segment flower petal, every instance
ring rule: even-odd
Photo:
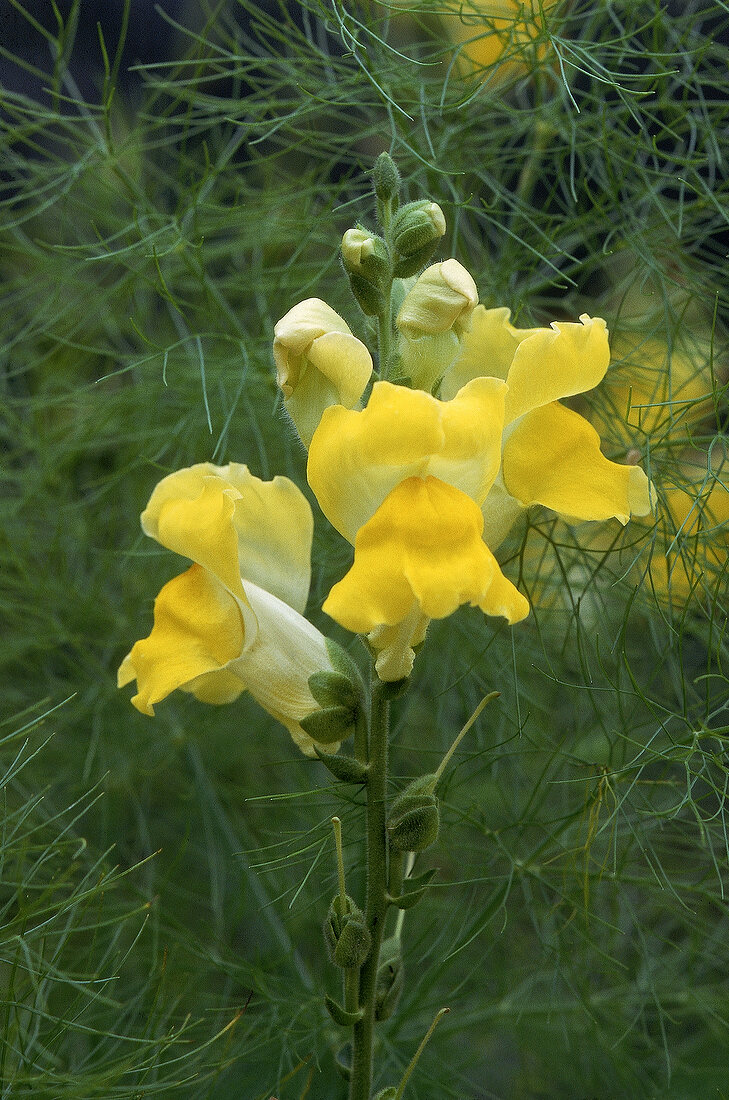
[[[646,475],[640,467],[621,465],[610,461],[600,452],[600,436],[584,418],[556,402],[528,413],[515,426],[504,446],[502,475],[505,487],[523,506],[542,504],[565,516],[582,520],[602,520],[614,517],[626,524],[631,515],[646,515],[651,511],[650,486]]]
[[[246,686],[225,667],[242,652],[244,637],[243,621],[236,601],[210,573],[196,564],[164,586],[155,601],[153,630],[147,638],[137,642],[121,664],[118,675],[118,686],[122,687],[136,679],[138,692],[132,699],[133,705],[144,714],[154,715],[154,705],[179,688],[192,691],[207,702],[223,703],[233,701]]]
[[[550,329],[540,329],[521,342],[516,350],[508,376],[509,389],[506,400],[506,425],[529,411],[546,405],[567,396],[578,394],[594,388],[603,378],[608,368],[610,357],[607,328],[604,319],[582,315],[579,323],[553,322]]]
[[[334,586],[323,606],[325,611],[347,629],[365,634],[383,625],[394,626],[411,616],[415,608],[427,618],[444,618],[465,603],[480,607],[487,614],[504,615],[511,624],[528,615],[529,603],[501,574],[497,562],[482,540],[483,520],[479,507],[466,494],[434,477],[411,477],[398,485],[356,537],[354,564],[344,579]]]
[[[257,586],[246,582],[245,586],[246,598],[256,617],[258,630],[254,640],[229,666],[259,704],[288,729],[298,746],[306,755],[314,756],[314,741],[300,726],[300,720],[319,708],[309,689],[308,679],[315,672],[334,671],[326,646],[326,638],[306,619],[283,602]],[[321,746],[323,751],[336,752],[341,742]]]
[[[286,407],[304,444],[308,446],[325,408],[336,403],[351,408],[358,402],[371,376],[373,365],[369,351],[363,343],[353,336],[346,322],[321,299],[311,298],[296,305],[275,325],[273,351],[279,385],[283,393]]]
[[[440,392],[442,399],[449,400],[468,382],[477,377],[491,376],[506,380],[517,349],[522,341],[537,333],[551,331],[543,329],[517,329],[510,322],[510,309],[503,307],[488,309],[478,304],[471,317],[471,327],[462,337],[460,353],[443,379]]]
[[[309,453],[308,480],[326,517],[343,536],[353,543],[358,530],[372,517],[389,493],[404,479],[431,475],[459,489],[480,504],[498,473],[503,416],[504,383],[494,378],[479,378],[468,384],[451,402],[442,402],[421,391],[411,390],[384,382],[376,383],[366,409],[358,413],[336,406],[326,411],[313,439]]]
[[[170,474],[157,485],[142,516],[143,531],[168,548],[207,568],[237,597],[244,599],[241,574],[303,613],[308,598],[313,521],[310,506],[299,489],[288,478],[278,477],[265,482],[250,473],[246,466],[233,463],[222,467],[202,463]]]
[[[337,403],[351,409],[358,402],[372,374],[373,364],[369,351],[363,343],[349,333],[329,332],[314,341],[309,349],[306,362],[301,370],[297,387],[285,401],[285,406],[294,423],[304,445],[308,446],[326,408]]]

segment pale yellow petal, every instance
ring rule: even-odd
[[[631,514],[646,515],[651,509],[648,478],[639,467],[620,465],[609,460],[600,452],[600,439],[594,428],[582,417],[557,402],[532,411],[521,419],[507,437],[504,449],[502,475],[506,490],[524,506],[542,504],[565,516],[582,520],[602,520],[614,517],[626,524]]]
[[[451,402],[442,402],[423,392],[382,382],[375,385],[368,406],[360,412],[348,411],[336,406],[326,411],[311,443],[307,477],[325,516],[352,543],[358,530],[371,518],[390,492],[406,478],[434,476],[462,491],[480,504],[498,473],[503,416],[504,384],[499,379],[480,378],[467,385]]]
[[[198,565],[192,565],[189,570],[164,585],[155,602],[153,630],[147,638],[137,642],[119,667],[118,682],[120,687],[137,680],[137,693],[132,699],[132,704],[144,714],[154,715],[154,706],[176,689],[194,690],[193,685],[199,683],[205,699],[211,702],[229,702],[241,693],[246,685],[231,676],[226,667],[242,651],[244,640],[243,622],[237,602],[213,576]]]
[[[504,615],[512,623],[528,614],[528,602],[501,574],[494,557],[482,541],[483,519],[479,507],[465,494],[434,477],[412,477],[398,485],[356,537],[354,563],[346,577],[332,588],[323,609],[345,628],[360,633],[368,633],[383,625],[394,626],[415,613],[430,618],[445,618],[464,602],[479,607],[488,614]]]
[[[350,409],[358,402],[370,379],[373,367],[371,356],[364,344],[353,336],[345,321],[323,301],[313,298],[296,305],[276,324],[273,350],[279,385],[284,396],[285,406],[304,444],[308,446],[325,408],[338,403]]]
[[[246,466],[233,463],[225,466],[202,463],[169,475],[157,485],[142,516],[142,530],[166,547],[196,562],[209,570],[237,597],[244,599],[241,574],[285,601],[299,611],[303,611],[308,597],[313,521],[310,507],[303,494],[289,479],[282,477],[264,481],[252,475]]]
[[[323,335],[313,342],[308,351],[306,361],[301,368],[297,386],[285,400],[285,408],[293,421],[304,445],[308,446],[326,408],[336,403],[350,409],[357,404],[371,377],[373,365],[370,353],[363,343],[349,333],[330,332]]]

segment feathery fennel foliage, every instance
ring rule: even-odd
[[[165,60],[139,62],[120,32],[133,39],[136,3],[78,50],[93,4],[73,0],[42,23],[31,5],[11,0],[16,38],[2,44],[0,215],[3,332],[0,340],[2,712],[2,1096],[339,1097],[344,1087],[333,1065],[337,1036],[320,1003],[326,966],[318,930],[336,881],[328,819],[342,817],[348,885],[362,885],[352,837],[364,810],[313,762],[292,757],[286,735],[246,700],[218,710],[175,696],[148,722],[114,688],[117,663],[151,618],[151,598],[176,567],[138,535],[138,515],[157,479],[177,467],[204,460],[246,462],[259,477],[285,473],[303,486],[304,456],[279,411],[270,356],[273,323],[299,299],[321,295],[365,338],[336,253],[342,230],[371,214],[369,166],[383,148],[394,155],[413,197],[428,193],[444,207],[449,229],[440,256],[455,256],[472,271],[486,305],[508,305],[522,327],[587,312],[607,318],[617,359],[607,381],[579,407],[599,425],[609,457],[640,460],[656,486],[656,521],[572,527],[536,510],[503,550],[503,568],[535,604],[529,622],[509,632],[470,610],[432,626],[409,693],[396,704],[393,767],[396,783],[436,764],[482,694],[502,692],[464,742],[444,784],[441,840],[420,862],[439,871],[406,944],[407,991],[377,1050],[377,1088],[398,1078],[439,1007],[452,1008],[427,1047],[407,1097],[719,1097],[727,1092],[729,685],[727,677],[727,529],[716,503],[729,488],[726,442],[729,65],[727,5],[569,2],[550,10],[546,28],[505,83],[490,72],[464,77],[433,2],[232,0],[164,6]],[[312,616],[346,561],[323,521],[316,527]],[[677,392],[679,356],[688,356],[689,391]],[[475,0],[461,18],[484,32]]]

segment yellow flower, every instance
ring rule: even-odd
[[[314,741],[300,724],[320,709],[308,685],[313,673],[334,672],[328,640],[302,616],[308,598],[313,520],[309,504],[295,484],[283,476],[266,483],[252,475],[245,466],[232,463],[222,468],[205,462],[171,474],[157,485],[142,516],[143,531],[166,547],[194,561],[192,567],[163,586],[155,603],[153,632],[136,643],[119,667],[118,681],[120,688],[136,679],[138,692],[131,701],[143,714],[154,715],[154,705],[179,688],[208,703],[229,703],[247,689],[265,710],[287,727],[297,745],[308,755],[314,755]],[[319,748],[334,752],[348,731],[340,728]]]
[[[533,68],[546,52],[547,12],[556,5],[557,0],[471,0],[465,3],[449,4],[455,14],[443,14],[440,18],[444,31],[453,43],[460,47],[458,54],[461,70],[464,74],[475,73],[487,75],[490,83],[501,83]]]
[[[684,458],[678,469],[680,483],[665,487],[662,494],[662,513],[650,562],[650,578],[655,594],[682,608],[691,597],[696,597],[713,607],[717,598],[726,612],[726,599],[720,595],[727,592],[727,572],[729,557],[729,463],[720,460],[717,469],[711,470],[708,456],[695,449]]]
[[[348,574],[332,588],[323,609],[347,629],[366,634],[377,655],[376,667],[381,680],[394,681],[410,675],[416,646],[423,641],[429,619],[444,617],[466,602],[514,623],[528,614],[528,602],[503,575],[482,539],[483,519],[479,508],[495,479],[499,468],[505,387],[500,379],[479,378],[465,386],[450,402],[439,401],[428,394],[383,382],[376,383],[366,409],[356,412],[336,406],[325,411],[309,451],[308,479],[323,511],[335,528],[355,546],[354,564]]]
[[[304,444],[308,446],[325,408],[337,403],[351,409],[359,400],[371,376],[373,364],[369,351],[351,332],[345,321],[321,299],[311,298],[296,305],[275,325],[273,351],[279,386],[284,396],[285,406]]]
[[[582,316],[579,323],[554,322],[550,328],[519,330],[510,324],[508,308],[488,309],[479,305],[473,313],[471,330],[464,335],[459,355],[442,381],[441,396],[447,399],[471,379],[490,374],[507,382],[501,472],[483,506],[486,542],[496,550],[520,515],[533,504],[541,504],[572,520],[603,520],[616,517],[624,525],[632,515],[645,515],[652,511],[648,479],[642,469],[609,461],[601,452],[599,435],[586,419],[559,403],[561,398],[583,393],[597,385],[606,373],[610,357],[606,325],[602,319]]]
[[[685,442],[698,422],[713,410],[712,398],[711,342],[684,332],[676,333],[671,348],[665,339],[625,330],[612,340],[614,365],[600,389],[601,400],[593,409],[591,420],[602,436],[629,448],[640,444],[648,436],[654,449],[659,442],[676,442],[679,435]]]

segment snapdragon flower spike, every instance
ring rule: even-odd
[[[329,306],[319,298],[310,298],[296,305],[275,325],[273,351],[278,383],[284,397],[285,408],[290,416],[304,445],[308,446],[325,408],[338,403],[350,408],[357,404],[372,374],[373,364],[369,350],[351,332],[345,321]]]
[[[443,378],[440,393],[444,399],[457,393],[467,383],[485,375],[503,378],[508,385],[505,406],[501,472],[483,505],[486,542],[496,550],[520,515],[532,505],[541,504],[572,520],[602,520],[616,518],[625,525],[632,515],[646,516],[652,509],[649,481],[641,467],[610,462],[601,452],[599,434],[583,417],[559,403],[561,398],[587,392],[604,378],[611,360],[605,320],[582,315],[578,323],[554,322],[550,328],[516,329],[510,322],[507,308],[486,309],[480,304],[472,314],[470,330],[464,334],[459,354]]]
[[[415,649],[424,639],[429,619],[449,616],[460,604],[469,603],[492,615],[503,615],[512,624],[528,615],[529,603],[504,576],[482,537],[483,519],[480,509],[499,470],[505,387],[500,379],[480,378],[465,386],[451,401],[443,402],[423,392],[380,382],[375,384],[368,406],[359,413],[336,406],[326,411],[311,443],[307,477],[324,513],[336,529],[356,547],[351,571],[331,590],[323,609],[345,628],[366,635],[377,655],[376,668],[381,681],[398,681],[410,675]]]
[[[307,755],[338,750],[339,744],[351,731],[358,686],[353,686],[349,707],[339,707],[340,722],[326,721],[315,740],[300,724],[322,708],[310,688],[330,676],[344,698],[341,670],[348,663],[332,660],[332,643],[302,615],[308,598],[313,520],[310,507],[300,490],[285,476],[263,482],[238,463],[220,467],[205,462],[171,474],[157,485],[142,516],[143,531],[168,548],[194,561],[192,567],[166,584],[156,598],[152,634],[135,644],[118,671],[119,687],[137,680],[137,693],[131,701],[143,714],[154,715],[154,706],[178,688],[207,703],[228,703],[247,689],[261,706],[288,729],[299,748]]]

